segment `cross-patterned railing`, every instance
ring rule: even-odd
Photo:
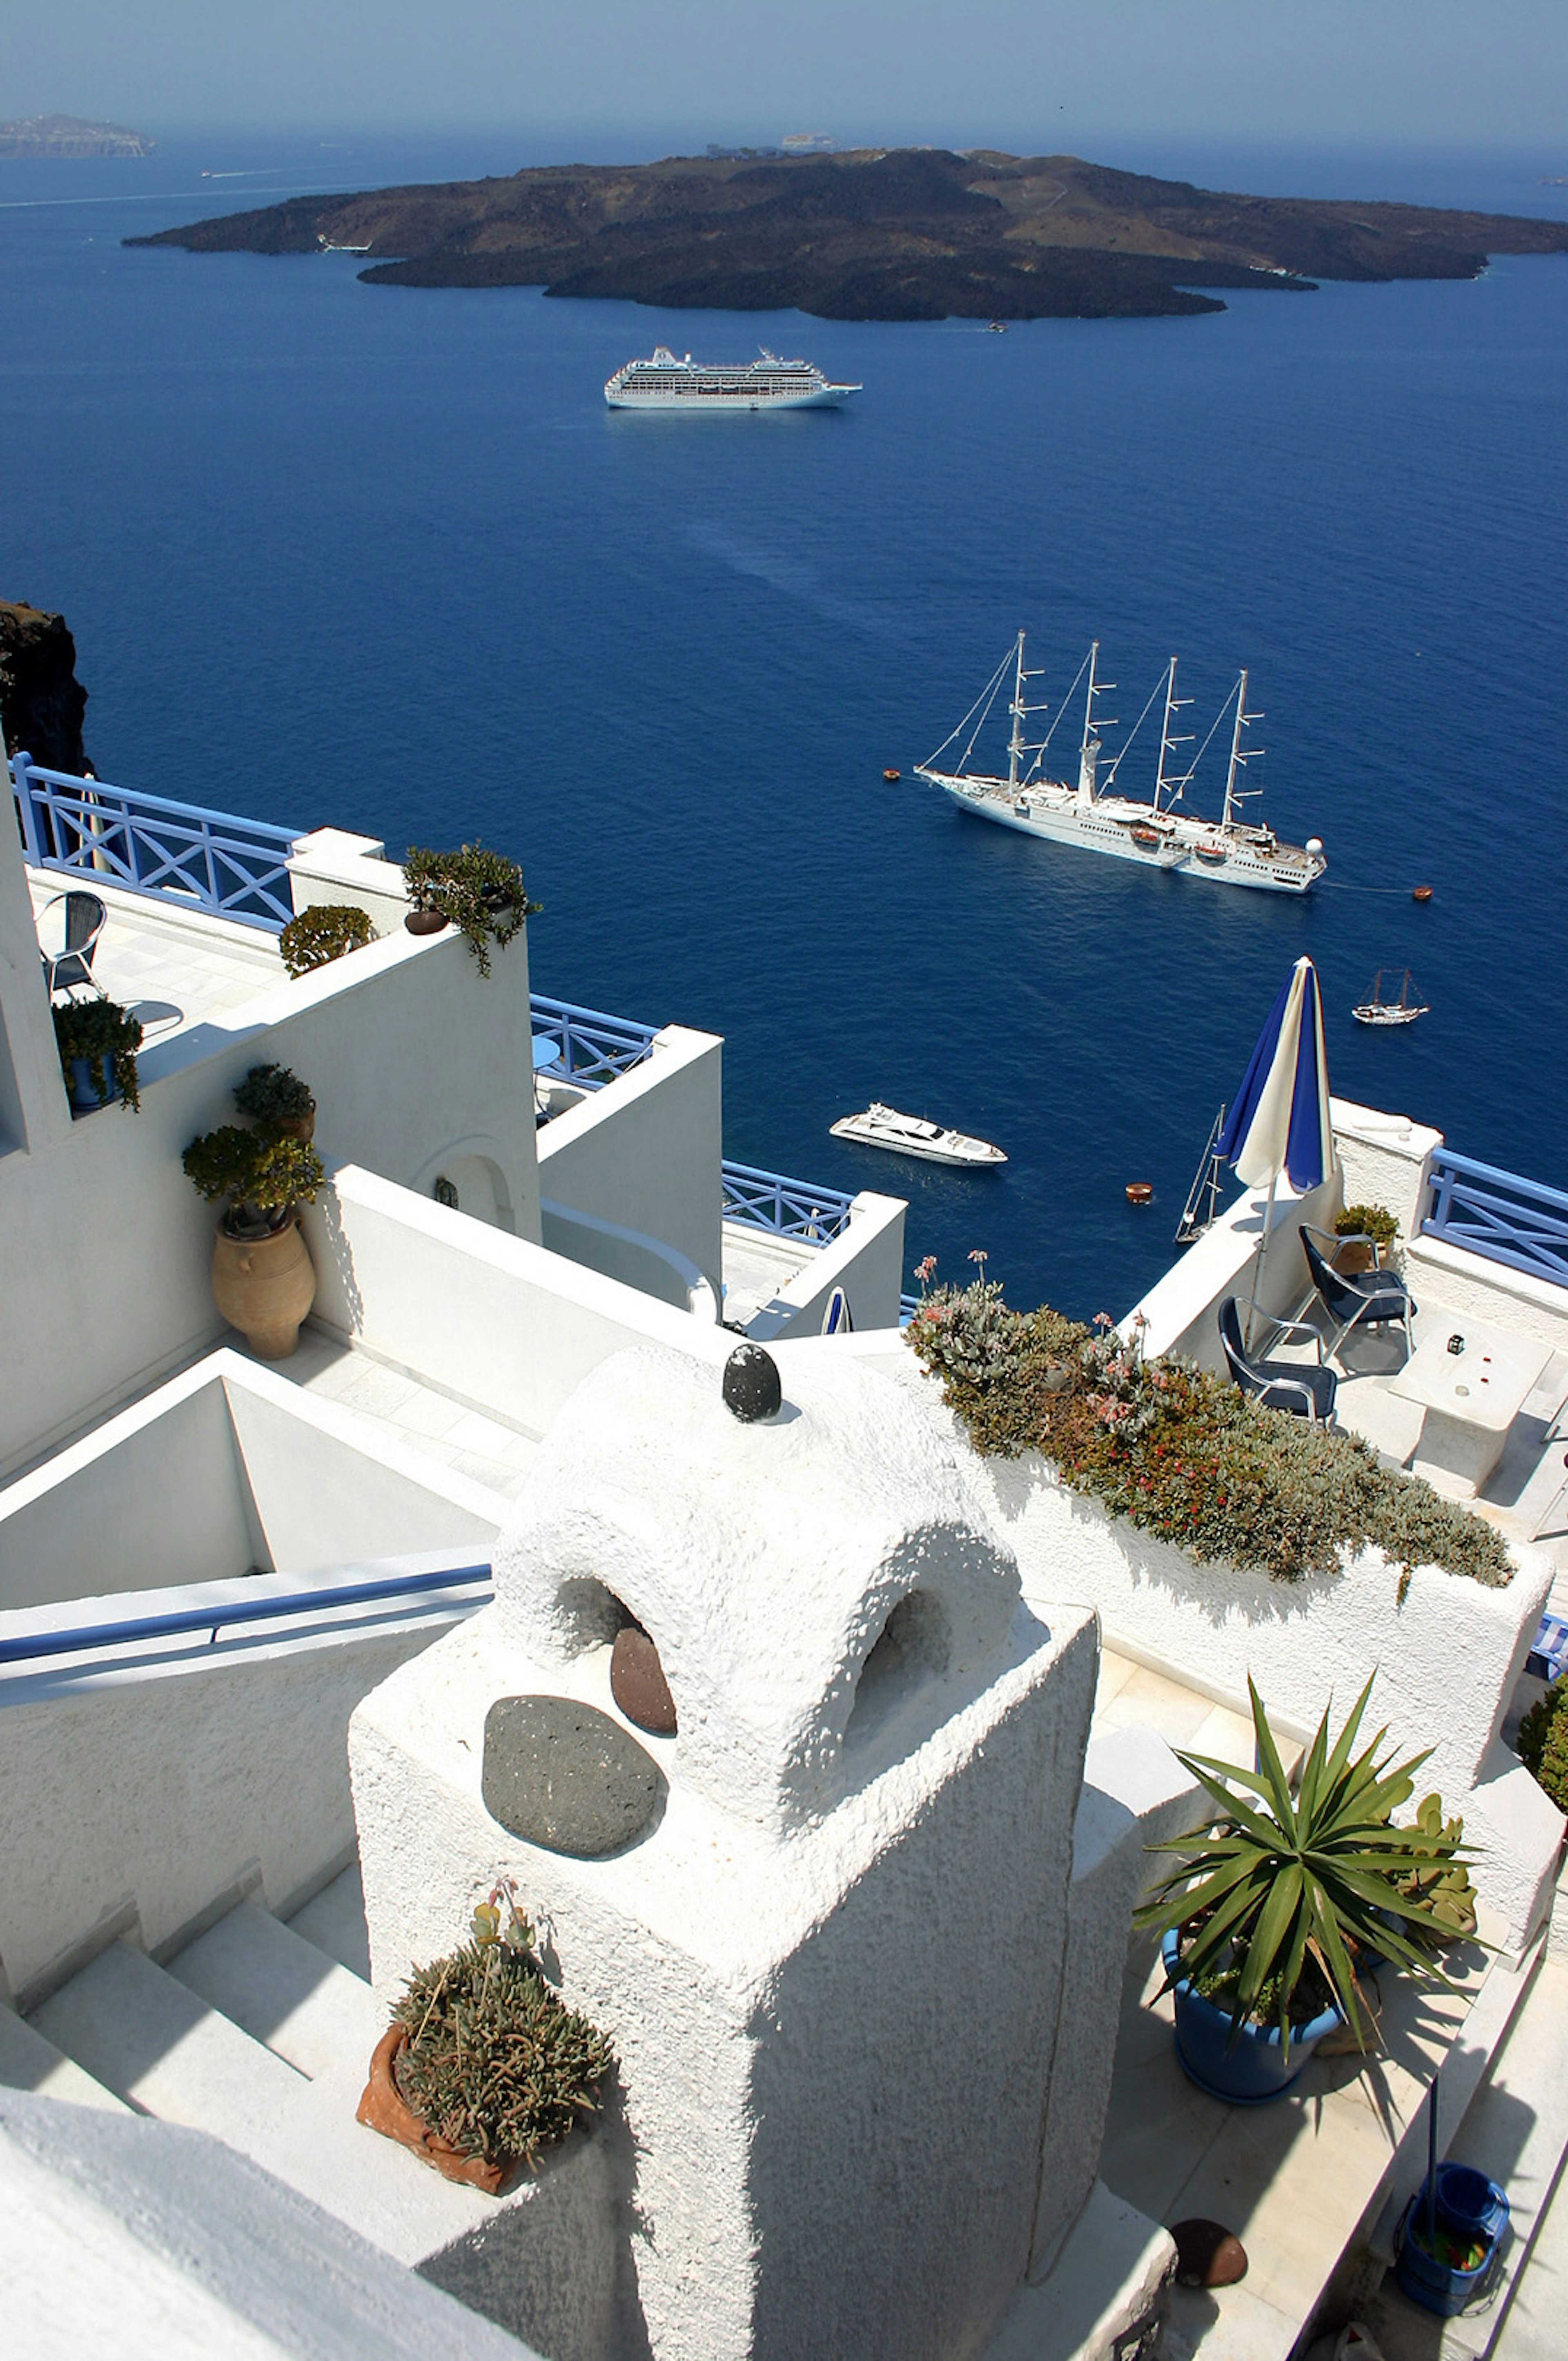
[[[190,906],[275,933],[294,915],[287,859],[299,831],[43,769],[20,752],[10,759],[13,787],[27,861],[71,877],[96,878],[137,893],[174,898]]]
[[[849,1194],[727,1160],[722,1166],[723,1218],[821,1247],[838,1235],[850,1224],[851,1199]]]
[[[531,997],[531,1016],[535,1042],[549,1038],[556,1044],[557,1059],[543,1069],[545,1080],[566,1079],[582,1088],[598,1089],[646,1059],[658,1028],[535,994]]]
[[[1448,1241],[1490,1259],[1558,1284],[1568,1285],[1568,1193],[1439,1148],[1432,1156],[1430,1170],[1430,1194],[1420,1227],[1422,1234]]]

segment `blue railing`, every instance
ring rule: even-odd
[[[1430,1169],[1431,1192],[1420,1227],[1422,1235],[1437,1237],[1535,1277],[1568,1286],[1568,1193],[1441,1149],[1433,1153]]]
[[[727,1160],[721,1166],[723,1188],[723,1218],[819,1246],[837,1237],[849,1224],[852,1200],[849,1194]]]
[[[547,1038],[556,1042],[557,1060],[543,1070],[546,1080],[559,1076],[587,1089],[598,1089],[646,1059],[658,1028],[535,994],[531,997],[531,1016],[535,1041]]]
[[[0,1640],[0,1664],[123,1647],[149,1641],[210,1630],[214,1642],[219,1629],[356,1605],[383,1602],[490,1581],[491,1568],[486,1564],[271,1596],[254,1600],[236,1600],[132,1620]],[[478,1607],[489,1598],[489,1590],[466,1604]]]
[[[102,879],[136,893],[176,898],[184,904],[275,933],[294,915],[287,862],[299,831],[39,768],[20,752],[10,759],[13,788],[27,861],[64,875]]]

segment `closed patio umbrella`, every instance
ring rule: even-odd
[[[1260,1035],[1218,1140],[1216,1152],[1234,1166],[1243,1182],[1255,1188],[1267,1182],[1268,1193],[1253,1291],[1255,1297],[1260,1287],[1277,1182],[1282,1171],[1299,1192],[1320,1185],[1334,1167],[1321,996],[1313,962],[1303,955],[1280,991]]]

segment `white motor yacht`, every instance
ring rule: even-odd
[[[903,1114],[874,1102],[866,1111],[844,1117],[829,1126],[833,1136],[898,1153],[953,1166],[999,1166],[1008,1161],[1003,1152],[992,1144],[920,1118]]]

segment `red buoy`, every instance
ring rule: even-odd
[[[1419,904],[1429,903],[1432,897],[1432,890],[1431,885],[1417,885],[1412,891],[1412,899]]]
[[[888,767],[883,770],[883,776],[887,783],[895,783],[899,781],[901,774],[897,768]]]
[[[1124,1193],[1128,1202],[1134,1204],[1146,1204],[1151,1202],[1154,1194],[1152,1184],[1146,1181],[1138,1181],[1126,1184]]]

